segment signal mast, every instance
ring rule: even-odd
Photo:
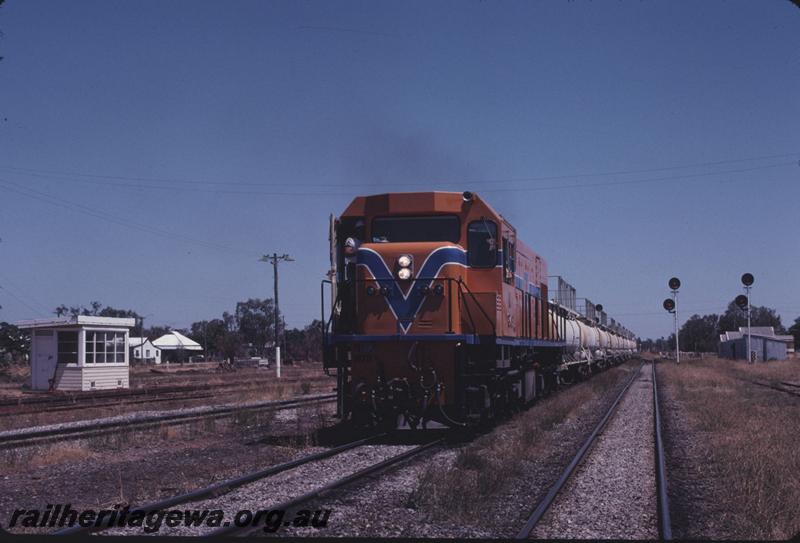
[[[676,277],[673,277],[668,280],[668,285],[672,292],[672,298],[666,298],[663,303],[664,309],[673,314],[674,318],[675,341],[676,359],[676,364],[680,364],[680,356],[678,326],[677,299],[677,294],[681,284],[680,280]]]

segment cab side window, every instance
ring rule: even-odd
[[[506,283],[514,284],[516,256],[515,251],[515,244],[507,238],[503,238],[503,251],[504,279]]]
[[[468,246],[468,264],[471,267],[484,268],[492,268],[496,265],[497,255],[497,227],[494,222],[486,220],[472,221],[468,226],[467,244]]]

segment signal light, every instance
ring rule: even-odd
[[[444,289],[443,285],[439,284],[438,284],[434,286],[434,290],[433,288],[435,294],[440,296],[443,295],[444,291]]]
[[[668,285],[671,290],[678,290],[681,284],[680,280],[676,277],[671,277],[668,282]]]
[[[381,287],[380,290],[380,292],[383,296],[388,297],[389,297],[390,290],[386,287]]]
[[[462,194],[462,198],[464,202],[470,202],[472,201],[474,196],[472,192],[468,191],[464,191]]]
[[[743,285],[748,287],[752,285],[754,282],[754,276],[750,273],[746,273],[741,276],[741,281]]]
[[[748,297],[745,295],[738,295],[735,299],[735,304],[741,309],[746,309],[748,305]]]
[[[664,300],[663,305],[664,309],[670,312],[673,312],[675,308],[675,303],[673,299],[669,298],[668,298]]]
[[[375,295],[377,291],[375,287],[371,285],[369,285],[368,287],[367,285],[366,291],[367,295],[372,296],[374,296]]]
[[[595,307],[596,311],[601,312],[603,311],[603,305],[601,304],[596,304]]]

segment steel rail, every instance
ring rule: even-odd
[[[789,395],[796,396],[800,397],[800,393],[793,390],[789,390],[773,385],[745,379],[741,379],[742,381],[759,386],[773,390],[779,391]]]
[[[155,392],[151,394],[113,397],[115,396],[105,396],[90,400],[45,403],[39,406],[26,404],[16,404],[9,406],[0,407],[0,417],[7,417],[32,414],[43,414],[74,410],[78,408],[87,409],[94,409],[108,407],[118,407],[131,406],[144,403],[191,401],[204,398],[221,397],[247,392],[263,390],[263,383],[244,383],[236,386],[229,386],[218,389],[210,386],[184,391]]]
[[[385,437],[386,433],[371,436],[333,448],[308,455],[263,469],[217,483],[179,495],[138,506],[129,509],[129,513],[159,511],[177,505],[227,493],[234,489],[250,483],[300,466],[315,461],[327,458],[357,447],[365,445],[372,441]],[[77,526],[61,529],[53,532],[48,535],[73,535],[82,533],[95,532],[109,528],[109,521],[105,521],[102,525],[89,527]]]
[[[539,503],[528,519],[525,525],[516,535],[516,539],[527,539],[530,534],[549,508],[557,495],[564,486],[591,447],[614,413],[621,400],[641,371],[644,364],[643,361],[629,379],[603,417],[583,444],[559,478],[550,488],[545,496]]]
[[[270,507],[270,509],[287,511],[318,497],[328,492],[342,487],[404,461],[444,442],[446,438],[442,437],[426,444],[421,445],[363,469],[294,498]],[[227,536],[235,534],[244,536],[261,530],[262,526],[237,526],[233,524],[215,529],[205,537]]]
[[[25,396],[14,398],[0,399],[0,408],[47,404],[57,405],[70,404],[91,403],[99,400],[118,399],[140,396],[146,396],[173,393],[209,391],[215,391],[223,389],[234,389],[286,383],[297,383],[301,379],[293,378],[282,379],[279,383],[274,380],[263,378],[259,379],[243,379],[238,382],[230,382],[215,384],[175,385],[122,389],[89,391],[74,393],[58,394],[46,393],[36,396]]]
[[[242,411],[279,410],[306,405],[313,405],[335,400],[336,394],[326,394],[303,398],[297,398],[244,405],[229,405],[222,407],[209,408],[205,411],[185,412],[177,413],[173,412],[134,419],[117,420],[71,426],[29,431],[22,431],[12,430],[0,435],[0,449],[20,447],[30,444],[39,444],[45,441],[83,438],[90,437],[121,429],[142,429],[167,422],[188,422],[210,418],[215,418]]]
[[[42,406],[37,409],[24,404],[20,407],[30,407],[26,410],[0,411],[0,417],[8,417],[35,414],[43,414],[56,413],[64,411],[75,411],[78,409],[96,409],[110,407],[120,407],[131,406],[144,403],[192,401],[197,399],[212,398],[239,392],[239,390],[232,391],[224,391],[220,394],[215,394],[211,392],[204,392],[199,394],[164,397],[157,397],[134,399],[121,398],[115,401],[111,401],[97,402],[83,405],[75,404],[66,404],[46,405]]]
[[[667,481],[661,419],[658,396],[657,375],[655,362],[652,362],[652,369],[653,404],[654,408],[655,451],[656,469],[657,498],[658,506],[659,534],[661,539],[665,541],[669,541],[673,539],[668,496],[667,491]]]

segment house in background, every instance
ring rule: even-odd
[[[204,350],[197,342],[176,331],[171,331],[155,340],[151,343],[163,352],[164,359],[167,363],[171,361],[178,362],[186,361],[188,356],[187,352],[191,351],[195,352]]]
[[[129,337],[130,362],[135,362],[161,364],[161,350],[152,343],[148,338],[136,337]]]
[[[751,350],[755,353],[756,361],[783,360],[794,357],[794,338],[790,335],[777,335],[772,327],[750,327],[751,341]],[[729,331],[720,335],[719,356],[724,358],[748,360],[747,347],[747,327],[739,327],[738,331]]]
[[[35,390],[57,390],[80,391],[129,387],[129,356],[128,345],[129,329],[135,325],[135,319],[78,315],[79,316],[23,321],[16,324],[21,329],[31,330],[31,388]]]

